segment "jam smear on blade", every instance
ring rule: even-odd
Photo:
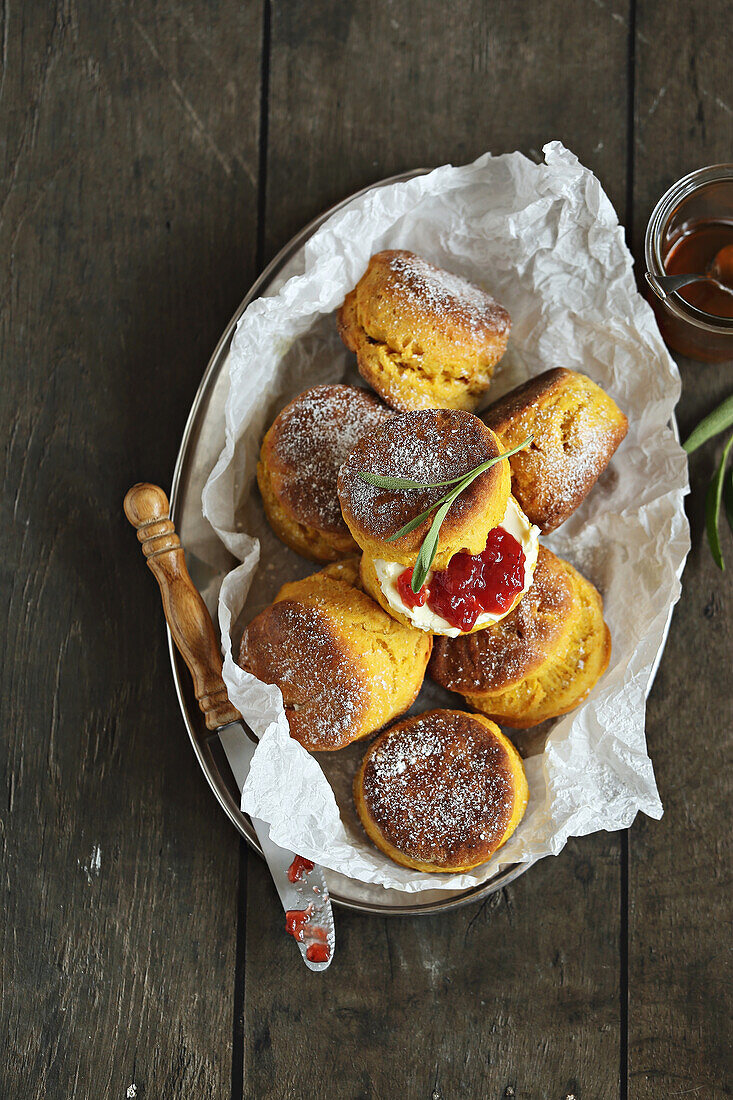
[[[309,905],[305,910],[290,910],[286,912],[286,932],[291,935],[297,940],[301,942],[305,939],[305,931],[313,911],[313,907]]]
[[[315,863],[297,854],[287,871],[287,876],[290,882],[294,883],[299,881],[313,869]]]
[[[330,956],[327,933],[323,927],[309,924],[313,911],[313,906],[309,905],[305,910],[290,910],[286,912],[286,931],[299,942],[307,943],[306,956],[309,961],[316,962],[326,962]]]
[[[330,949],[326,943],[314,942],[308,946],[306,953],[306,957],[309,961],[319,963],[328,961],[330,954]]]
[[[485,550],[480,554],[474,556],[461,552],[452,557],[446,570],[435,572],[418,595],[425,595],[419,605],[425,603],[452,626],[466,633],[473,628],[480,614],[485,613],[500,615],[507,611],[524,587],[525,555],[519,542],[501,526],[489,532]],[[413,570],[407,569],[399,576],[397,584],[399,594],[407,606],[416,606],[405,599],[405,587],[415,600],[409,586]]]

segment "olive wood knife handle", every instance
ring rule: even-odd
[[[230,703],[222,676],[222,661],[219,646],[209,611],[189,575],[182,546],[169,515],[169,502],[163,490],[152,484],[138,483],[129,490],[124,499],[124,510],[127,518],[136,529],[145,558],[159,585],[165,616],[174,641],[192,676],[196,697],[210,731],[242,717],[237,709]]]

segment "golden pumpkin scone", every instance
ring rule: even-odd
[[[354,780],[355,804],[366,833],[376,846],[398,864],[423,871],[452,872],[468,870],[484,862],[510,838],[524,814],[529,794],[522,761],[515,748],[494,723],[481,716],[457,710],[435,710],[404,720],[379,736],[371,745]]]
[[[374,255],[357,286],[346,298],[339,312],[339,331],[347,347],[356,353],[359,372],[390,406],[401,411],[420,408],[450,408],[474,410],[489,386],[493,370],[506,349],[511,323],[508,312],[485,291],[407,251],[387,250]]]
[[[319,385],[300,394],[281,411],[266,434],[261,448],[257,477],[267,518],[276,535],[296,552],[314,561],[332,561],[353,554],[357,548],[342,517],[337,494],[337,479],[340,466],[363,434],[393,414],[373,395],[364,389],[343,385]]]
[[[394,621],[359,587],[358,559],[346,559],[304,579],[284,585],[275,600],[248,625],[242,639],[238,664],[263,682],[280,687],[291,735],[310,751],[332,751],[371,734],[407,710],[420,690],[431,649],[430,637]]]
[[[415,529],[394,537],[407,522],[429,509],[446,491],[445,485],[436,488],[387,490],[372,486],[360,478],[362,473],[406,477],[425,483],[446,482],[503,453],[496,439],[472,413],[455,410],[418,410],[396,416],[365,435],[344,464],[339,475],[339,494],[344,519],[363,552],[361,575],[365,589],[397,620],[430,633],[452,636],[485,628],[508,614],[531,584],[538,548],[538,534],[509,493],[510,469],[508,460],[502,460],[481,475],[454,501],[440,528],[434,561],[418,594],[412,591],[413,568],[421,545],[436,515],[431,511]]]
[[[498,722],[520,730],[573,710],[588,694],[608,666],[612,639],[603,618],[602,598],[593,586],[571,565],[541,547],[533,584],[514,611],[499,624],[466,638],[437,639],[428,672],[442,686],[463,695],[469,705]]]
[[[388,490],[375,487],[359,477],[363,473],[406,478],[430,484],[455,478],[504,453],[495,435],[476,416],[468,412],[435,409],[414,411],[393,416],[364,435],[341,467],[338,479],[338,493],[343,517],[358,546],[373,557],[383,557],[412,566],[433,519],[428,515],[416,528],[397,539],[392,538],[407,522],[429,508],[446,493],[446,486],[436,488]],[[458,497],[441,526],[434,566],[442,569],[455,553],[464,550],[475,554],[484,549],[487,533],[503,519],[509,498],[510,470],[508,461],[500,461],[480,476]]]
[[[588,494],[625,436],[628,428],[627,418],[610,397],[587,376],[562,368],[547,371],[512,391],[485,411],[484,421],[497,435],[505,449],[510,449],[532,434],[534,438],[530,447],[511,457],[512,491],[526,515],[544,534],[553,531],[572,514]]]

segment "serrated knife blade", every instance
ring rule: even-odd
[[[317,864],[298,881],[292,883],[287,874],[297,854],[277,846],[270,838],[268,824],[250,815],[261,848],[285,912],[311,910],[310,916],[305,928],[303,941],[296,940],[307,967],[314,971],[322,971],[328,968],[333,958],[335,947],[335,929],[331,903],[323,870]],[[226,755],[240,791],[247,777],[256,745],[241,721],[236,721],[219,728],[216,732]],[[309,942],[317,942],[308,934],[316,929],[322,929],[329,949],[328,961],[315,963],[306,956]]]

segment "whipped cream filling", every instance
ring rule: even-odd
[[[510,495],[504,517],[499,526],[512,535],[521,546],[525,556],[524,569],[524,587],[504,613],[481,612],[474,626],[474,630],[495,624],[511,613],[532,584],[539,548],[539,528],[531,524],[515,500]],[[397,580],[406,567],[402,564],[375,558],[374,565],[381,590],[391,608],[409,619],[413,626],[424,631],[450,637],[457,637],[465,633],[449,623],[425,604],[411,608],[404,603],[397,588]],[[425,581],[428,587],[434,571],[430,570]]]

